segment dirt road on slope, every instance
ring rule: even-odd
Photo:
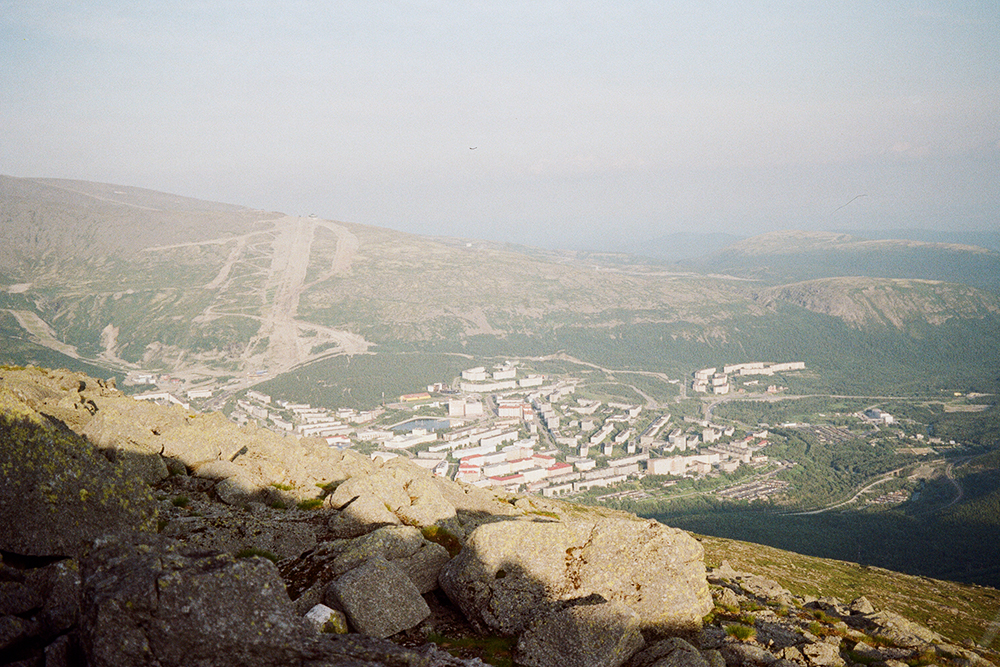
[[[243,235],[146,248],[147,252],[195,246],[232,244],[229,253],[213,279],[201,288],[213,293],[212,303],[190,321],[193,325],[200,326],[222,318],[247,318],[260,322],[259,329],[236,359],[221,351],[208,355],[191,355],[180,349],[172,350],[172,359],[162,362],[163,369],[182,381],[197,383],[212,377],[232,374],[227,363],[239,359],[242,372],[266,371],[266,375],[247,377],[246,382],[252,384],[305,363],[341,354],[364,354],[371,345],[361,335],[298,319],[299,300],[305,291],[348,270],[360,244],[358,237],[345,226],[327,220],[288,216],[272,221],[271,230],[259,230]],[[76,348],[59,340],[51,327],[31,311],[9,310],[35,342],[74,358],[83,359]],[[98,359],[87,360],[127,369],[136,367],[117,357],[119,328],[109,322],[100,335],[104,350]],[[321,228],[332,232],[337,239],[334,251],[320,259],[329,263],[316,279],[306,284],[306,278],[311,262],[317,260],[315,244],[316,234]],[[256,301],[260,309],[256,313],[248,310]],[[270,262],[262,267],[262,260]]]
[[[358,354],[367,351],[370,344],[358,335],[299,320],[297,316],[301,295],[307,288],[348,269],[359,244],[357,237],[340,225],[311,218],[287,217],[275,222],[271,264],[264,291],[264,314],[261,328],[257,337],[251,342],[244,357],[247,362],[256,363],[273,374],[281,373],[303,363],[334,354]],[[316,280],[307,285],[305,281],[312,253],[316,229],[322,226],[337,235],[337,247],[329,269]],[[311,350],[326,343],[333,343],[337,346],[335,350],[313,355]],[[260,357],[255,349],[258,342],[267,339],[267,348]]]

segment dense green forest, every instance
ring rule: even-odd
[[[459,342],[450,339],[418,344],[384,340],[372,355],[324,360],[305,366],[265,384],[264,390],[315,402],[366,408],[379,403],[383,391],[387,397],[419,390],[433,382],[449,381],[463,369],[491,359],[539,357],[562,353],[611,370],[660,372],[676,379],[686,379],[697,368],[749,361],[804,361],[807,370],[775,376],[767,381],[787,387],[789,393],[870,396],[901,396],[950,397],[955,392],[996,392],[1000,386],[1000,319],[965,320],[911,330],[854,328],[837,319],[785,305],[775,317],[746,316],[728,321],[714,337],[698,331],[690,323],[638,322],[597,329],[568,324],[542,326],[535,335],[471,336]],[[663,399],[676,397],[675,389],[653,383],[653,395]]]
[[[921,464],[911,456],[898,454],[880,445],[873,446],[861,438],[833,445],[820,442],[812,434],[798,429],[777,429],[767,453],[772,457],[795,461],[797,465],[779,475],[793,486],[782,502],[747,503],[723,500],[709,493],[689,493],[699,485],[688,485],[679,497],[608,501],[610,505],[700,534],[744,540],[810,555],[839,559],[908,573],[1000,587],[1000,432],[997,428],[998,407],[979,413],[929,413],[942,430],[946,429],[969,444],[953,451],[942,463],[949,465],[954,482],[941,475],[919,479],[906,477]],[[850,498],[853,492],[880,473],[904,467],[902,476],[879,488],[881,492],[903,487],[913,492],[909,501],[896,505],[852,505],[818,514],[802,514],[800,510],[827,506]]]
[[[967,480],[973,497],[952,509],[937,513],[930,512],[925,502],[908,503],[895,509],[862,511],[854,510],[811,515],[795,515],[776,511],[774,507],[742,505],[703,497],[676,500],[652,514],[639,503],[621,503],[621,507],[692,532],[759,543],[804,554],[848,561],[931,577],[1000,587],[1000,476],[995,470]],[[947,493],[946,482],[928,484],[927,495],[933,497]]]
[[[394,402],[403,394],[424,391],[428,384],[449,381],[460,375],[462,370],[472,367],[477,363],[463,355],[398,352],[394,354],[384,354],[332,357],[284,374],[257,386],[258,390],[285,399],[332,407],[341,406],[365,409],[377,406],[383,402]]]

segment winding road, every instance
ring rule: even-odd
[[[867,484],[858,490],[850,499],[818,509],[809,511],[790,513],[789,516],[803,516],[821,514],[853,503],[859,499],[862,495],[872,488],[893,479],[897,473],[905,469],[906,466],[885,473],[875,480]]]

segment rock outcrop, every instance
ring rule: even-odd
[[[521,635],[517,647],[518,662],[526,667],[618,667],[644,645],[640,616],[621,602],[608,602],[598,599],[570,605],[550,613],[537,616]]]
[[[685,632],[700,629],[702,617],[713,608],[705,578],[702,547],[687,534],[651,521],[617,517],[604,517],[595,515],[561,520],[507,521],[482,525],[470,535],[461,553],[444,567],[440,579],[443,590],[468,616],[503,634],[519,634],[536,615],[548,612],[555,604],[596,595],[608,601],[620,602],[636,613],[643,629],[658,632]]]
[[[127,466],[112,464],[88,441],[31,409],[20,393],[0,385],[0,474],[0,551],[30,556],[78,556],[89,543],[106,533],[149,532],[156,529],[155,506],[150,489],[140,478],[130,474]]]
[[[718,667],[744,665],[824,667],[933,659],[957,667],[989,665],[982,657],[861,598],[847,605],[831,599],[805,601],[774,582],[724,565],[705,576],[701,544],[684,532],[626,514],[466,486],[440,479],[400,458],[388,463],[259,430],[238,428],[222,418],[132,401],[107,384],[75,373],[5,369],[0,378],[0,665],[171,665],[436,666],[482,665],[477,659],[455,658],[425,641],[432,630],[505,635],[516,664],[526,666]]]
[[[343,609],[351,625],[360,633],[381,638],[387,637],[416,626],[430,615],[430,610],[419,590],[402,570],[380,556],[374,556],[333,581],[329,587],[332,600],[339,608]]]
[[[80,636],[86,655],[94,664],[167,665],[234,665],[290,662],[297,658],[296,648],[305,632],[302,619],[296,616],[275,565],[263,558],[234,559],[230,554],[194,552],[177,543],[97,541],[94,551],[84,561]]]
[[[795,596],[775,582],[751,573],[737,571],[724,562],[722,566],[709,572],[708,579],[719,587],[713,591],[720,624],[708,626],[701,632],[698,642],[705,658],[707,649],[718,651],[728,665],[758,665],[780,667],[803,665],[810,667],[844,667],[849,664],[898,666],[904,664],[925,663],[931,655],[939,663],[985,667],[991,663],[967,648],[948,643],[939,634],[891,612],[876,610],[869,600],[860,597],[847,605],[834,598],[810,599]],[[645,667],[636,661],[629,667]]]

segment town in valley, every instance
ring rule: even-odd
[[[460,376],[426,386],[423,390],[393,397],[367,409],[312,405],[265,393],[252,387],[200,386],[182,391],[168,376],[133,372],[125,382],[136,387],[156,383],[157,390],[137,392],[135,398],[182,405],[189,411],[223,406],[228,417],[241,425],[252,424],[291,437],[322,439],[329,447],[354,450],[384,460],[402,456],[437,475],[473,485],[558,497],[588,496],[597,501],[668,494],[679,480],[717,480],[712,490],[718,498],[746,501],[781,498],[791,486],[779,474],[797,463],[768,456],[771,425],[738,423],[730,419],[712,419],[712,408],[725,401],[793,399],[779,381],[783,375],[805,371],[804,362],[748,362],[698,369],[683,380],[662,379],[671,397],[653,397],[631,386],[633,402],[620,399],[625,392],[609,391],[606,382],[594,383],[573,374],[534,372],[519,360],[466,368]],[[895,427],[887,434],[899,440],[900,451],[927,458],[949,443],[928,440],[920,433],[907,434],[890,413],[873,406],[854,415],[854,429],[842,425],[791,423],[772,425],[808,431],[823,442],[844,441]],[[896,490],[867,502],[896,503],[907,500],[907,492]]]

